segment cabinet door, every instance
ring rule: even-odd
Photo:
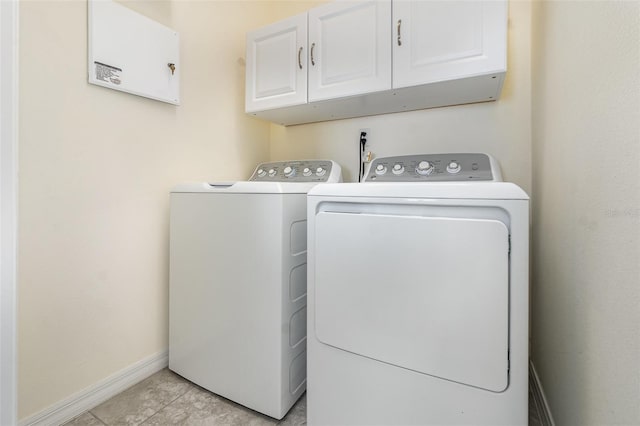
[[[246,81],[245,106],[246,112],[303,104],[307,102],[307,62],[306,58],[307,34],[307,14],[304,13],[251,32],[247,34],[246,65]]]
[[[506,0],[469,1],[447,0],[422,1],[417,0],[393,0],[393,88],[399,88],[478,75],[506,70],[507,4]]]
[[[309,102],[391,89],[391,56],[390,41],[391,1],[385,1],[341,1],[331,3],[309,10]]]

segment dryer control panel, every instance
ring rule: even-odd
[[[378,158],[373,161],[363,182],[410,182],[493,181],[501,181],[501,174],[496,161],[487,154],[475,153],[454,153],[450,154],[432,154],[399,156]]]
[[[341,181],[341,172],[340,167],[335,162],[328,160],[302,160],[298,161],[294,161],[272,162],[259,164],[248,181],[290,182],[328,182],[333,183]]]

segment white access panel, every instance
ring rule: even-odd
[[[318,341],[345,351],[413,371],[500,393],[508,387],[509,277],[509,231],[501,220],[364,213],[320,212],[316,215],[315,234],[315,333]]]
[[[110,0],[88,0],[88,81],[93,84],[177,105],[180,101],[179,88],[180,71],[179,46],[179,34],[172,29],[164,26],[122,5]]]
[[[309,102],[391,89],[391,60],[390,37],[391,1],[337,1],[309,10]]]

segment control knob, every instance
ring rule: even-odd
[[[305,167],[303,170],[303,175],[309,177],[307,176],[311,176],[312,172],[310,168],[309,167]]]
[[[396,164],[395,164],[392,170],[393,174],[398,175],[402,175],[400,174],[404,173],[405,169],[403,165],[399,163],[398,163]]]
[[[277,171],[273,168],[268,171],[268,175],[271,177],[275,177],[277,173]]]
[[[265,170],[261,169],[260,168],[257,172],[257,176],[262,178],[263,177],[267,175],[265,174],[267,174]]]
[[[284,168],[283,172],[285,176],[285,177],[290,178],[295,176],[295,170],[293,167],[289,166],[288,166]]]
[[[460,172],[461,171],[461,167],[460,164],[455,161],[451,161],[448,165],[446,169],[448,173],[452,174],[456,174]]]
[[[322,167],[318,167],[315,172],[316,176],[324,176],[326,174],[326,170]]]
[[[375,170],[376,175],[384,175],[387,171],[387,167],[382,164],[378,164]]]
[[[420,175],[426,176],[427,175],[431,174],[433,170],[433,165],[427,161],[421,161],[417,166],[415,170]]]

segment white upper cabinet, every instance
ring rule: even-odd
[[[307,102],[307,12],[251,32],[247,34],[246,63],[246,80],[245,107],[247,112],[304,104]]]
[[[496,72],[505,72],[506,65],[507,5],[505,1],[483,1],[435,0],[431,1],[393,0],[393,21],[395,33],[393,43],[393,88],[400,88]]]
[[[341,0],[317,6],[306,13],[249,33],[247,39],[246,111],[252,115],[284,125],[288,125],[497,100],[501,92],[507,68],[507,0]]]
[[[308,90],[310,102],[362,94],[391,89],[391,27],[391,2],[387,0],[380,1],[338,1],[309,10],[309,55]]]

